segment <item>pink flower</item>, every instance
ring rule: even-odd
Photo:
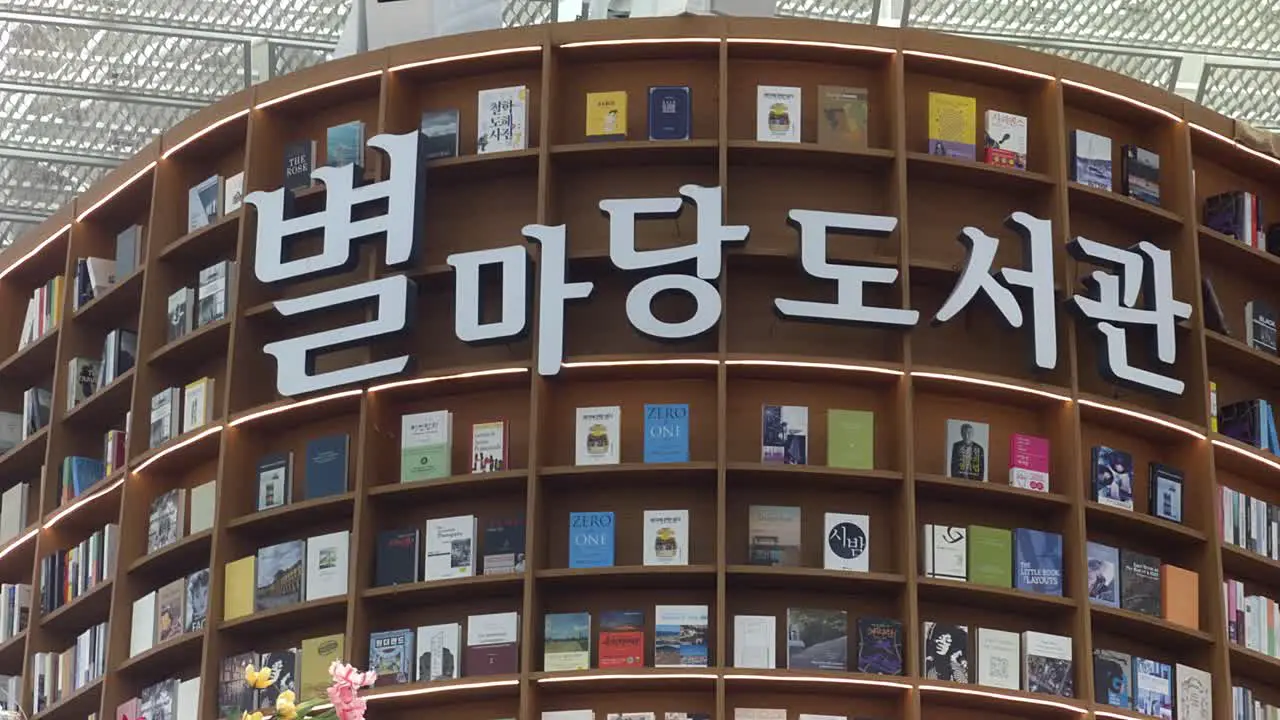
[[[377,678],[377,673],[373,671],[361,672],[353,666],[337,661],[330,664],[329,673],[335,686],[343,685],[348,686],[356,690],[373,685]]]
[[[327,696],[333,707],[338,720],[365,720],[365,713],[367,708],[365,699],[358,696],[356,688],[349,684],[343,684],[335,680],[335,684],[327,688]]]

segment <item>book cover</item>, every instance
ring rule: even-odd
[[[946,427],[946,445],[949,449],[947,471],[947,477],[986,482],[988,478],[989,425],[985,423],[964,420],[948,419]]]
[[[1095,649],[1093,666],[1095,699],[1096,703],[1128,709],[1132,707],[1132,659],[1130,655],[1116,651],[1100,649]]]
[[[327,128],[326,138],[326,165],[334,167],[353,165],[358,167],[364,165],[365,125],[362,121],[352,121]]]
[[[1212,680],[1209,673],[1179,663],[1175,665],[1174,678],[1176,691],[1175,702],[1178,720],[1212,720]]]
[[[251,555],[226,563],[224,570],[224,602],[223,620],[232,619],[254,613],[255,595],[255,555]]]
[[[181,288],[168,296],[167,304],[167,323],[166,338],[167,342],[172,342],[180,338],[193,330],[195,316],[194,312],[195,294],[193,288]]]
[[[1277,353],[1277,335],[1276,316],[1274,310],[1267,303],[1257,300],[1249,300],[1246,304],[1246,341],[1250,347],[1273,355]]]
[[[787,720],[788,714],[788,710],[781,708],[777,709],[765,708],[752,708],[734,707],[734,720]]]
[[[601,613],[599,638],[598,661],[599,668],[624,667],[638,668],[644,666],[644,639],[645,619],[643,611],[635,610],[606,610]]]
[[[797,143],[801,142],[801,88],[784,86],[758,85],[757,90],[757,142],[780,142]]]
[[[426,160],[455,157],[459,155],[459,112],[456,108],[436,111],[426,111],[421,115],[420,130],[423,136],[424,155]]]
[[[134,224],[117,234],[114,258],[118,277],[123,278],[133,274],[139,265],[143,235],[143,226]],[[234,176],[228,180],[228,195],[230,198],[230,190],[237,176]]]
[[[377,534],[375,556],[375,586],[382,587],[399,584],[410,584],[418,581],[418,568],[422,566],[420,556],[420,531],[414,528],[384,530]]]
[[[1140,713],[1158,718],[1171,718],[1173,709],[1171,668],[1168,664],[1134,656],[1133,661],[1133,682],[1134,688],[1133,709]]]
[[[1111,138],[1086,131],[1077,129],[1071,133],[1071,148],[1070,179],[1087,186],[1109,191],[1112,187],[1112,153]]]
[[[570,512],[569,553],[569,568],[577,568],[608,567],[614,565],[614,512]]]
[[[1050,484],[1050,441],[1046,438],[1019,433],[1013,433],[1010,438],[1010,455],[1009,484],[1014,487],[1040,492],[1049,492]]]
[[[460,648],[461,628],[460,623],[447,623],[438,625],[422,626],[417,629],[416,648],[418,655],[417,669],[415,679],[419,681],[435,681],[461,678]]]
[[[183,390],[183,415],[182,432],[189,432],[209,424],[212,420],[213,410],[213,394],[214,382],[212,378],[204,377],[185,386]]]
[[[1128,510],[1133,510],[1133,464],[1131,454],[1105,446],[1094,446],[1091,451],[1093,474],[1093,500],[1101,504]]]
[[[230,294],[229,289],[231,280],[234,273],[235,264],[228,261],[222,260],[200,270],[197,277],[196,326],[201,327],[225,319],[227,315]]]
[[[521,150],[527,148],[527,113],[528,91],[527,86],[514,86],[479,91],[478,95],[477,154]]]
[[[776,618],[771,615],[735,615],[733,619],[734,626],[733,645],[733,668],[776,669]]]
[[[1119,552],[1117,548],[1090,541],[1087,544],[1087,584],[1090,601],[1110,607],[1119,607]]]
[[[260,458],[257,466],[258,480],[257,510],[262,511],[287,504],[292,501],[292,452],[282,452],[269,454]]]
[[[1182,470],[1158,463],[1151,463],[1149,467],[1149,513],[1155,517],[1177,523],[1182,523],[1183,486],[1184,476]]]
[[[808,407],[802,406],[766,405],[762,409],[762,462],[774,464],[807,464]]]
[[[1014,530],[1015,568],[1015,587],[1020,590],[1048,595],[1061,596],[1063,589],[1063,547],[1062,538],[1059,534],[1023,528]]]
[[[506,422],[501,420],[490,422],[473,424],[472,429],[472,473],[500,472],[508,469],[506,450]]]
[[[182,537],[185,494],[182,489],[174,489],[160,494],[152,500],[150,508],[147,547],[148,554],[166,546],[175,543]]]
[[[1230,337],[1235,337],[1229,325],[1218,294],[1211,278],[1205,275],[1201,280],[1201,290],[1206,328],[1221,333]]]
[[[226,180],[224,186],[224,199],[223,214],[228,215],[241,209],[243,204],[245,175],[243,171],[230,175]]]
[[[185,633],[203,630],[207,621],[209,597],[210,568],[203,568],[188,575],[186,579],[183,628]]]
[[[401,419],[401,466],[400,483],[444,478],[451,475],[451,444],[452,414],[445,410],[403,415]]]
[[[1027,118],[1020,115],[989,109],[985,113],[985,152],[984,159],[985,163],[1020,169],[1027,169]]]
[[[685,565],[689,564],[688,545],[689,511],[684,509],[676,510],[646,510],[643,515],[644,531],[643,560],[645,566],[664,565]]]
[[[1161,583],[1161,562],[1156,557],[1122,548],[1120,552],[1120,584],[1121,608],[1158,617],[1162,616],[1160,587]]]
[[[156,594],[155,637],[156,644],[162,643],[183,634],[186,590],[186,578],[179,578],[160,587]]]
[[[869,515],[840,513],[824,513],[824,522],[826,543],[824,547],[824,568],[832,570],[855,571],[865,572],[869,571],[870,550],[869,545]]]
[[[331,681],[328,670],[333,661],[345,658],[345,639],[342,633],[303,639],[299,659],[299,697],[323,697]]]
[[[224,719],[240,718],[244,712],[252,712],[257,709],[255,692],[245,678],[244,668],[249,665],[258,665],[258,654],[250,651],[223,658],[220,668],[218,694],[218,717]]]
[[[305,491],[305,499],[315,499],[321,497],[344,494],[348,491],[348,456],[349,434],[340,434],[316,438],[308,441],[306,448]]]
[[[690,88],[686,86],[655,86],[649,88],[649,140],[691,140],[691,97]]]
[[[305,592],[304,596],[306,601],[310,601],[347,594],[348,586],[350,539],[350,530],[344,530],[310,537],[306,542]]]
[[[304,139],[287,143],[284,148],[283,185],[287,190],[296,191],[310,187],[313,182],[310,174],[316,165],[316,141],[309,139]]]
[[[544,617],[543,670],[547,672],[582,670],[589,669],[591,649],[590,637],[591,623],[590,613],[580,612],[578,613],[547,613]]]
[[[864,88],[819,85],[818,90],[819,109],[818,128],[818,144],[821,146],[845,150],[854,150],[866,148],[868,143],[868,91]]]
[[[748,526],[749,546],[748,563],[754,565],[785,566],[799,566],[801,562],[801,508],[792,506],[750,505],[748,511]]]
[[[1021,690],[1021,638],[1017,633],[988,628],[978,628],[976,632],[975,657],[977,664],[977,684],[1014,690]]]
[[[223,186],[223,178],[218,175],[214,175],[189,188],[188,200],[188,223],[187,232],[192,232],[212,224],[217,218],[222,204],[221,199],[221,193]]]
[[[925,577],[945,579],[963,582],[968,579],[967,558],[967,530],[963,527],[929,524],[922,526],[921,552]]]
[[[1128,196],[1153,205],[1160,205],[1160,158],[1158,154],[1137,146],[1125,145],[1122,149],[1122,192]]]
[[[828,466],[837,468],[858,469],[874,469],[874,413],[870,411],[837,409],[827,410],[828,426]]]
[[[260,612],[295,603],[301,602],[303,598],[305,542],[301,540],[294,540],[264,547],[258,550],[256,564],[256,579],[254,599],[254,610]]]
[[[616,464],[620,462],[620,434],[621,408],[617,406],[594,407],[578,408],[575,437],[575,465]]]
[[[789,608],[787,612],[787,668],[794,670],[828,670],[847,671],[848,665],[847,614],[842,610],[808,609]]]
[[[904,629],[902,623],[897,620],[867,617],[857,619],[858,643],[856,671],[860,672],[887,675],[904,675],[903,647]]]
[[[375,686],[379,687],[412,682],[416,665],[414,649],[415,632],[408,629],[370,632],[368,670],[377,672]]]
[[[971,160],[976,160],[976,98],[933,92],[928,95],[928,126],[929,154]]]
[[[1164,564],[1160,570],[1161,593],[1161,604],[1164,619],[1175,624],[1196,630],[1200,628],[1199,585],[1199,575],[1194,571],[1170,564]],[[1274,618],[1270,618],[1269,625],[1274,625]]]
[[[586,92],[586,115],[585,128],[588,141],[624,140],[627,136],[627,93],[624,91]]]
[[[518,670],[519,615],[515,612],[469,615],[467,622],[467,647],[464,662],[464,677],[502,674],[515,674]]]
[[[1068,697],[1074,697],[1072,658],[1072,639],[1068,637],[1032,631],[1027,631],[1022,634],[1026,683],[1025,689],[1031,692]]]
[[[923,629],[923,642],[922,665],[923,674],[926,679],[968,683],[970,675],[969,667],[968,626],[925,621]]]
[[[689,461],[689,406],[685,404],[644,404],[644,463],[672,463]]]
[[[709,659],[708,640],[708,605],[656,605],[655,610],[655,667],[707,667]]]
[[[474,576],[476,518],[473,514],[443,518],[428,519],[426,523],[425,542],[426,546],[424,580],[432,580]]]
[[[499,575],[525,572],[525,523],[523,517],[490,519],[484,533],[482,565],[484,575]]]
[[[298,689],[298,653],[296,648],[265,653],[261,656],[259,669],[270,669],[271,684],[258,691],[258,700],[257,704],[259,708],[275,710],[277,700],[281,692],[288,691],[293,692],[296,696]]]
[[[152,591],[133,601],[130,630],[130,641],[129,656],[133,657],[151,649],[156,643],[154,619],[156,615],[156,609],[158,592]]]
[[[1012,532],[1007,529],[973,525],[967,527],[968,560],[968,580],[974,583],[1007,588],[1012,587],[1012,565],[1013,547]]]

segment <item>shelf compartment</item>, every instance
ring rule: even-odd
[[[77,598],[46,615],[39,616],[39,623],[44,629],[62,633],[77,634],[94,624],[106,621],[111,602],[111,589],[114,581],[108,578]],[[39,600],[33,597],[33,602]]]
[[[873,469],[868,470],[836,468],[826,466],[773,464],[742,462],[730,462],[727,466],[730,485],[753,481],[761,481],[774,486],[791,482],[800,481],[809,486],[820,486],[832,489],[840,489],[887,493],[897,492],[903,486],[903,472]]]
[[[605,161],[610,167],[657,164],[713,164],[717,162],[718,140],[659,141],[635,140],[631,141],[577,143],[552,146],[550,152],[558,164],[575,167],[584,166],[595,166]],[[607,153],[607,160],[601,157],[601,153]]]
[[[194,367],[207,358],[227,355],[231,318],[227,317],[197,328],[190,332],[159,348],[148,357],[148,364]]]
[[[719,676],[716,670],[708,668],[613,668],[555,672],[533,672],[530,676],[542,692],[601,692],[668,691],[675,692],[713,689]]]
[[[862,171],[874,171],[887,172],[891,169],[895,155],[894,151],[871,147],[855,150],[847,150],[819,145],[815,143],[782,143],[747,140],[730,140],[728,146],[729,165],[778,165],[838,168]]]
[[[1234,273],[1250,276],[1261,282],[1274,282],[1280,275],[1280,256],[1249,246],[1233,237],[1200,225],[1198,231],[1200,241],[1198,245],[1202,258],[1226,267]]]
[[[342,494],[299,501],[233,518],[226,523],[227,528],[247,533],[257,532],[269,525],[281,525],[290,519],[297,519],[305,516],[308,522],[313,524],[322,523],[328,520],[352,515],[354,508],[355,493],[350,491]]]
[[[199,663],[202,652],[205,635],[204,630],[183,633],[125,660],[118,665],[117,671],[146,679],[162,675],[164,671]]]
[[[305,627],[312,624],[345,616],[348,596],[340,595],[311,601],[291,604],[264,611],[256,611],[248,615],[220,622],[219,631],[246,634],[263,631],[267,628],[274,630],[281,626],[297,628]]]
[[[1156,232],[1176,229],[1183,224],[1183,216],[1158,206],[1143,202],[1119,193],[1088,186],[1069,180],[1069,203],[1074,211],[1078,209],[1095,216],[1111,219],[1134,229],[1146,232]]]
[[[504,575],[486,575],[426,581],[369,588],[362,591],[361,595],[368,603],[383,607],[420,606],[424,604],[438,604],[484,596],[520,594],[526,577],[525,573],[512,573]]]
[[[63,418],[63,422],[72,423],[79,423],[100,429],[103,423],[117,419],[122,422],[130,407],[135,369],[131,368],[68,412]]]
[[[1235,578],[1273,583],[1280,577],[1280,563],[1260,554],[1235,546],[1222,543],[1221,550],[1224,575],[1229,578]]]
[[[537,172],[540,150],[535,147],[521,150],[499,153],[460,155],[453,157],[430,160],[426,165],[429,184],[445,179],[449,181],[466,180],[470,181],[505,175]]]
[[[132,307],[134,319],[139,315],[145,267],[140,267],[112,286],[102,295],[95,298],[81,307],[73,313],[73,320],[78,323],[92,323],[100,327],[114,324],[110,321],[120,321]]]
[[[1171,543],[1182,546],[1202,544],[1206,539],[1205,533],[1185,525],[1158,518],[1137,510],[1132,511],[1108,506],[1092,501],[1085,501],[1086,522],[1090,530],[1101,528],[1119,534],[1132,533],[1145,537],[1154,543]]]
[[[986,608],[998,612],[1004,612],[1013,609],[1030,613],[1071,613],[1077,604],[1073,598],[1028,592],[1012,588],[1007,588],[921,576],[917,578],[917,593],[922,601],[934,601],[963,606]]]
[[[1247,377],[1275,377],[1280,371],[1280,357],[1257,350],[1237,339],[1206,328],[1205,333],[1207,357],[1211,367],[1220,367],[1235,371]]]
[[[52,383],[59,332],[60,327],[54,327],[43,336],[19,350],[0,363],[0,378],[11,378],[29,385],[38,386]]]
[[[103,678],[100,677],[70,694],[44,710],[31,716],[30,720],[79,720],[97,712],[100,705],[102,690]]]
[[[939,156],[921,152],[907,152],[908,176],[911,180],[923,180],[962,184],[1008,191],[1041,192],[1053,188],[1055,184],[1052,178],[1046,174],[975,161]]]
[[[160,579],[194,572],[200,568],[208,566],[211,550],[212,530],[205,530],[182,538],[176,542],[134,560],[127,569],[128,574]]]
[[[1248,677],[1269,682],[1273,682],[1275,678],[1280,677],[1280,659],[1278,659],[1234,643],[1229,643],[1230,664],[1233,675],[1242,674]]]
[[[561,568],[538,570],[535,574],[538,584],[545,587],[572,588],[584,587],[594,589],[609,587],[620,588],[705,588],[714,589],[716,582],[716,570],[714,565],[656,566],[630,565],[591,568]]]
[[[775,588],[780,587],[837,593],[878,594],[897,595],[905,585],[905,576],[897,573],[844,571],[819,568],[784,566],[740,565],[727,565],[727,582],[735,587],[756,588]]]
[[[523,491],[529,475],[529,470],[521,469],[507,471],[458,475],[436,480],[428,480],[405,483],[388,483],[371,487],[368,495],[377,502],[393,503],[406,502],[418,503],[425,500],[479,493],[498,493]]]
[[[211,224],[187,234],[165,245],[157,254],[158,260],[175,262],[206,261],[209,265],[220,259],[234,259],[239,233],[242,210],[238,210],[233,213],[221,216]]]
[[[1156,644],[1169,649],[1183,651],[1205,647],[1213,641],[1210,635],[1200,630],[1182,626],[1160,618],[1119,608],[1092,604],[1091,609],[1092,622],[1096,633],[1097,629],[1131,637],[1141,641]]]
[[[11,675],[20,675],[23,666],[27,635],[28,631],[24,630],[0,645],[0,673]]]
[[[7,452],[0,456],[0,472],[6,477],[20,477],[30,475],[34,477],[45,460],[45,454],[49,433],[49,426],[47,425]]]
[[[945,477],[941,475],[916,473],[915,479],[918,492],[926,493],[929,500],[943,500],[984,504],[996,504],[1015,511],[1058,513],[1070,508],[1071,500],[1060,493],[1043,493],[994,482],[982,482]]]

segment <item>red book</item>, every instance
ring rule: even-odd
[[[642,611],[606,611],[601,614],[598,656],[599,668],[622,667],[642,667],[644,663],[644,616]]]

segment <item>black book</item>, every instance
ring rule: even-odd
[[[971,664],[968,643],[968,626],[926,621],[923,628],[922,675],[927,679],[969,683],[969,668]]]
[[[257,653],[245,652],[230,657],[224,658],[220,669],[218,693],[219,718],[236,718],[247,712],[252,712],[258,709],[255,700],[255,690],[247,682],[244,675],[245,666],[256,663],[258,658]]]
[[[311,172],[315,168],[316,154],[316,142],[312,140],[302,140],[288,143],[284,150],[283,184],[286,189],[293,190],[305,189],[312,185]]]
[[[1210,329],[1228,336],[1232,336],[1225,314],[1218,297],[1211,278],[1206,276],[1202,278],[1202,298],[1204,302],[1206,326]]]
[[[296,648],[287,650],[267,653],[262,653],[260,668],[270,669],[273,682],[266,688],[258,691],[256,704],[260,708],[269,708],[274,710],[279,693],[287,690],[295,692],[295,697],[298,691],[298,654]]]
[[[1155,205],[1160,205],[1159,169],[1160,155],[1143,148],[1131,145],[1125,145],[1122,154],[1122,190],[1124,194],[1139,200]]]
[[[1173,522],[1182,523],[1183,490],[1184,475],[1181,470],[1158,463],[1151,463],[1149,469],[1149,512],[1152,516]]]
[[[420,532],[416,529],[384,530],[378,534],[375,558],[375,586],[387,586],[399,584],[410,584],[418,581],[418,571],[421,564],[420,548],[421,544]]]
[[[1094,649],[1094,686],[1096,703],[1129,709],[1132,704],[1132,689],[1131,674],[1132,660],[1130,655],[1110,650]]]
[[[1121,565],[1120,590],[1122,608],[1128,610],[1158,617],[1162,615],[1160,586],[1161,563],[1159,558],[1130,550],[1120,549]]]
[[[523,518],[495,519],[486,527],[484,536],[483,575],[496,575],[524,572],[525,548],[525,526]]]
[[[1274,311],[1268,304],[1255,300],[1251,300],[1246,305],[1247,324],[1246,328],[1247,342],[1250,347],[1273,355],[1277,353],[1277,334],[1276,315]]]

